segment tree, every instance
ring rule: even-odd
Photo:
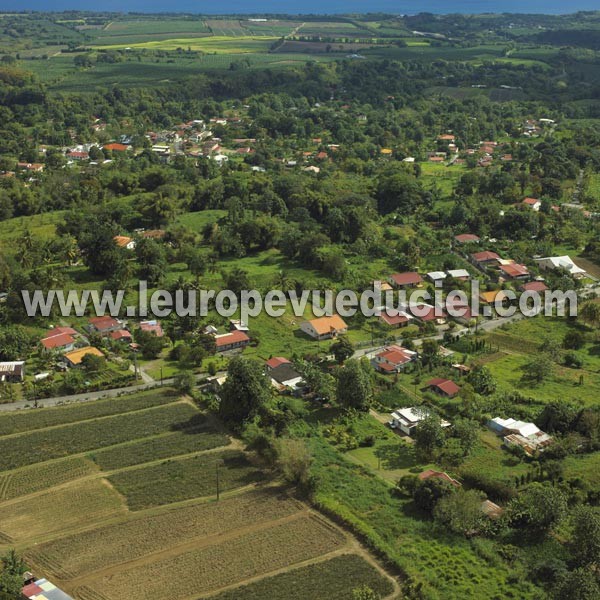
[[[580,307],[578,316],[583,322],[592,327],[597,327],[600,323],[600,304],[591,301],[585,303]]]
[[[190,395],[194,389],[196,382],[194,374],[190,371],[183,371],[175,376],[175,380],[174,385],[178,392],[185,394]]]
[[[11,549],[1,558],[2,568],[0,575],[0,598],[8,600],[15,600],[21,597],[21,590],[23,586],[23,574],[26,570],[26,566],[23,560],[15,551]]]
[[[8,360],[6,361],[18,360],[27,356],[31,349],[33,341],[32,337],[25,328],[18,325],[7,327],[0,331],[0,360]]]
[[[284,478],[288,483],[299,486],[301,490],[308,491],[311,480],[310,469],[313,460],[310,452],[305,442],[301,440],[295,439],[284,438],[276,441],[277,463],[280,470]]]
[[[430,413],[422,420],[417,425],[412,436],[415,442],[415,451],[420,460],[429,461],[434,458],[438,450],[444,446],[446,439],[446,435],[442,427],[440,417],[434,413]]]
[[[433,339],[425,339],[422,343],[421,350],[421,354],[423,362],[426,365],[435,362],[439,355],[439,345],[437,341]]]
[[[579,568],[565,574],[559,581],[553,592],[552,597],[555,600],[597,600],[600,596],[600,586],[594,573],[586,568]]]
[[[146,360],[156,359],[160,354],[165,346],[165,342],[163,338],[157,336],[153,333],[149,331],[140,330],[135,333],[136,342],[140,344],[142,355]]]
[[[553,362],[548,355],[542,353],[534,357],[529,363],[524,366],[524,379],[539,384],[551,376],[554,370]]]
[[[453,485],[447,481],[439,478],[428,478],[417,486],[414,492],[413,499],[416,505],[423,510],[431,513],[440,499],[453,493],[456,491]]]
[[[330,350],[333,354],[338,364],[343,364],[345,360],[349,358],[353,355],[354,351],[354,347],[352,343],[347,336],[341,334],[331,347]]]
[[[260,414],[265,407],[271,396],[271,387],[270,380],[265,374],[261,365],[257,362],[239,357],[235,357],[229,362],[227,379],[222,387],[220,394],[221,398],[220,411],[221,417],[236,427],[240,427]]]
[[[482,500],[479,492],[475,490],[468,490],[458,489],[454,493],[446,495],[439,499],[433,510],[433,515],[435,520],[449,528],[451,531],[465,535],[478,531],[480,529],[486,518],[481,509]]]
[[[347,361],[345,366],[339,369],[337,373],[337,378],[336,399],[339,404],[347,408],[351,408],[363,411],[368,410],[372,397],[372,386],[370,373],[366,367],[358,360],[352,359]]]
[[[597,570],[600,565],[600,515],[595,508],[588,506],[580,506],[575,512],[573,522],[573,530],[570,547],[576,565],[582,567],[592,567]]]
[[[165,248],[155,240],[150,238],[143,238],[137,241],[135,250],[137,260],[139,267],[139,276],[140,280],[146,280],[150,286],[159,285],[166,273],[167,269],[167,264]]]
[[[548,484],[532,483],[517,497],[510,502],[507,508],[507,515],[508,521],[512,527],[527,529],[537,534],[545,533],[559,523],[565,516],[567,512],[567,503],[565,495],[561,490]]]
[[[545,405],[540,415],[536,420],[536,424],[544,431],[551,433],[567,433],[573,431],[579,414],[579,409],[575,406],[567,402],[561,401],[554,401]]]
[[[465,456],[471,453],[479,441],[479,425],[476,421],[467,419],[456,419],[453,424],[452,429],[452,435],[459,440],[460,444]]]
[[[198,287],[200,277],[205,274],[206,268],[206,258],[204,254],[196,250],[188,259],[188,267],[190,271],[196,278],[196,283]]]
[[[476,393],[484,395],[491,395],[496,391],[497,383],[487,367],[479,365],[474,368],[469,374],[467,379],[474,389]]]
[[[576,330],[569,330],[563,338],[563,346],[565,349],[576,350],[584,347],[585,339],[582,333]]]
[[[88,353],[82,359],[82,365],[87,373],[95,374],[100,373],[104,371],[106,367],[106,360],[104,356],[98,356],[94,354]]]

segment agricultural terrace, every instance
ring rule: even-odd
[[[108,600],[160,598],[177,600],[232,593],[243,584],[242,597],[252,598],[257,589],[273,589],[273,597],[289,597],[298,578],[305,579],[313,573],[328,572],[323,589],[330,597],[351,598],[353,589],[366,584],[388,596],[395,587],[378,565],[343,531],[269,480],[235,439],[231,438],[214,416],[203,413],[196,406],[170,389],[164,388],[118,398],[10,414],[0,415],[0,546],[18,548],[36,573],[49,577],[78,600],[103,599]],[[191,584],[180,573],[190,570],[202,574]],[[343,565],[351,566],[354,572],[349,580],[343,574]],[[216,502],[218,470],[220,500]],[[218,567],[223,564],[233,565],[225,571]]]

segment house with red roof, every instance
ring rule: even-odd
[[[412,361],[417,357],[417,353],[397,345],[393,345],[388,347],[387,347],[381,352],[375,355],[372,361],[373,367],[378,371],[384,373],[396,373],[403,369],[405,365]]]
[[[540,211],[541,205],[541,201],[537,199],[529,197],[526,197],[522,202],[522,204],[530,208],[536,212]]]
[[[219,335],[215,335],[216,348],[217,352],[224,352],[236,349],[242,349],[248,345],[250,341],[249,335],[242,331],[235,330],[228,333]]]
[[[93,317],[89,319],[88,331],[95,333],[98,333],[103,336],[107,336],[112,332],[121,330],[122,326],[120,322],[111,316],[101,316],[99,317]]]
[[[416,272],[405,272],[401,273],[392,274],[389,280],[392,285],[397,288],[405,288],[414,287],[422,283],[423,281],[422,277]]]
[[[160,322],[156,320],[149,321],[144,321],[140,322],[140,330],[151,333],[159,337],[163,337],[164,335]]]
[[[72,160],[80,161],[81,160],[88,160],[89,158],[89,153],[84,151],[71,151],[66,154],[66,157]]]
[[[490,251],[484,251],[471,254],[471,261],[477,265],[481,267],[488,266],[494,264],[498,264],[501,259],[497,253]]]
[[[456,383],[451,380],[446,379],[442,378],[434,378],[426,383],[425,387],[430,390],[438,394],[446,397],[451,398],[455,397],[460,391],[460,387]]]
[[[525,265],[514,263],[503,265],[499,267],[503,274],[510,279],[528,279],[530,276],[528,269]]]
[[[131,343],[133,340],[131,333],[127,330],[123,329],[115,331],[111,331],[108,336],[114,341],[120,342]]]
[[[407,313],[402,311],[395,311],[391,309],[386,309],[384,312],[383,310],[378,318],[390,327],[395,328],[399,328],[406,327],[410,321],[413,317]]]
[[[104,149],[107,150],[114,152],[124,152],[128,150],[131,147],[124,144],[118,143],[111,143],[103,146]]]
[[[69,352],[75,349],[78,334],[77,331],[69,327],[57,327],[48,331],[45,336],[40,342],[42,347],[45,352],[60,352],[62,353]]]
[[[540,281],[529,282],[521,285],[520,290],[524,292],[527,291],[532,291],[540,293],[548,290],[549,289],[544,282]]]
[[[291,361],[284,357],[273,357],[266,361],[266,366],[267,370],[272,370],[284,364],[291,364]]]
[[[460,244],[471,243],[478,243],[480,240],[479,236],[469,233],[465,233],[463,234],[459,234],[454,237],[455,241]]]

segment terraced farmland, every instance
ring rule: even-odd
[[[219,594],[230,594],[243,584],[243,598],[253,598],[263,590],[274,598],[292,597],[299,577],[310,591],[309,581],[322,576],[327,597],[351,598],[353,588],[366,584],[386,595],[397,587],[345,532],[269,480],[238,441],[229,437],[217,420],[202,413],[194,404],[178,397],[173,390],[159,390],[121,398],[0,416],[0,523],[0,550],[18,546],[37,575],[49,577],[78,600],[194,599]],[[352,577],[340,577],[344,567],[353,569]],[[221,497],[216,501],[218,474]],[[195,572],[192,583],[184,573]]]

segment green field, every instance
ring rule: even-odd
[[[139,411],[131,414],[121,414],[100,419],[49,428],[0,438],[0,469],[7,470],[109,446],[127,441],[151,436],[183,426],[199,413],[187,403],[177,403],[171,405]]]
[[[393,591],[389,581],[385,580],[372,566],[363,559],[355,555],[343,555],[330,560],[300,568],[272,577],[264,579],[256,583],[214,596],[210,600],[263,600],[267,598],[271,600],[289,600],[289,589],[294,589],[294,600],[329,600],[334,597],[338,600],[353,600],[353,590],[363,585],[367,585],[376,593],[384,597]]]
[[[194,457],[167,461],[154,465],[127,471],[110,476],[109,480],[126,499],[130,510],[137,510],[204,496],[215,496],[217,491],[217,471],[218,471],[220,491],[225,491],[248,485],[261,480],[263,476],[248,460],[244,454],[236,451],[227,450],[222,452],[203,454]]]

